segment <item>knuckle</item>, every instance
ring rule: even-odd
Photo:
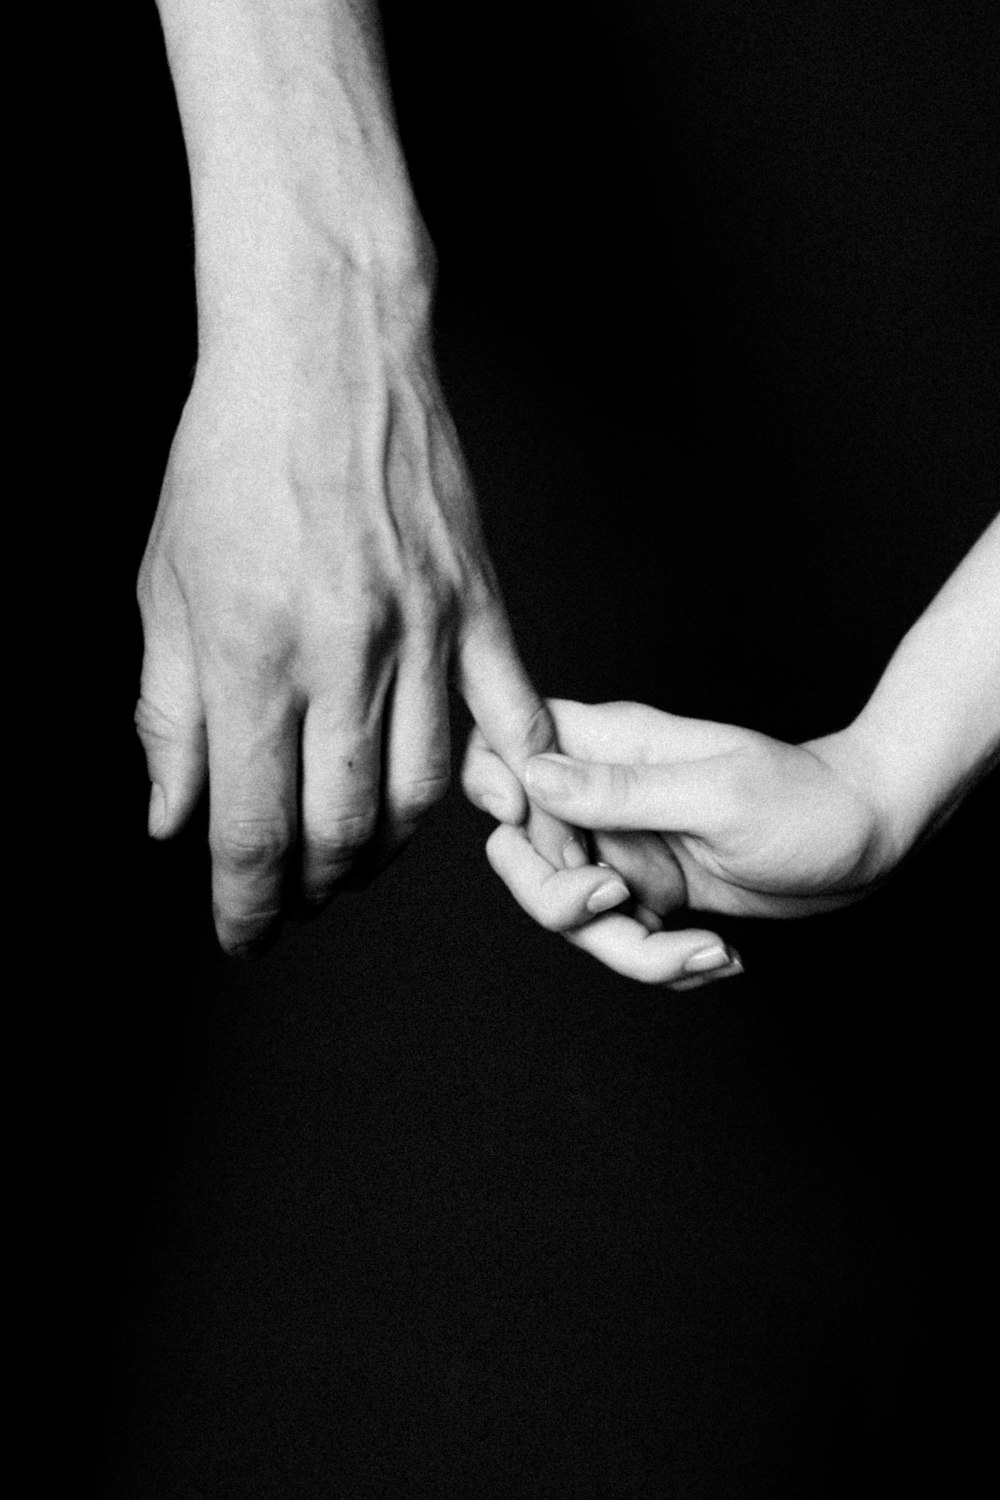
[[[298,651],[298,640],[292,623],[288,617],[273,610],[263,610],[258,618],[250,620],[232,618],[212,622],[209,633],[202,642],[206,659],[225,682],[235,681],[258,692],[271,693],[292,679]]]
[[[370,654],[377,660],[398,645],[404,634],[403,611],[395,594],[383,589],[365,599],[362,613],[356,623],[355,630],[366,644]]]
[[[394,815],[402,822],[416,821],[442,800],[448,791],[450,783],[450,775],[448,771],[432,773],[407,783],[394,794],[392,799]]]
[[[524,752],[528,757],[543,753],[554,748],[556,741],[553,722],[547,705],[540,701],[528,715],[522,734],[522,743]]]
[[[457,623],[459,612],[457,592],[448,579],[436,570],[429,561],[416,565],[414,582],[407,596],[404,622],[407,633],[431,641],[450,637]]]
[[[308,843],[311,862],[322,867],[336,867],[350,862],[356,852],[370,840],[374,832],[377,819],[377,810],[372,804],[363,809],[348,810],[332,814],[326,814],[321,824],[309,830]]]
[[[134,722],[136,731],[143,742],[155,744],[170,742],[177,738],[180,732],[180,727],[175,720],[146,697],[142,697],[138,700],[134,713]]]
[[[213,858],[220,864],[239,874],[259,874],[281,865],[289,854],[292,840],[289,828],[284,822],[271,818],[244,818],[230,820],[214,831],[210,841]]]
[[[608,768],[608,790],[610,799],[614,804],[623,808],[627,807],[634,801],[639,785],[638,774],[632,765],[626,763],[613,765]]]
[[[555,933],[563,931],[568,924],[562,909],[550,900],[541,900],[532,907],[532,915],[538,924],[547,931]]]

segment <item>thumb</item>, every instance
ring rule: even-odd
[[[585,762],[559,754],[548,753],[530,759],[524,771],[524,784],[532,800],[541,807],[584,828],[596,830],[668,830],[682,832],[706,832],[708,823],[715,823],[720,801],[719,780],[708,761],[653,765]]]
[[[190,643],[168,643],[156,635],[147,635],[140,694],[135,713],[135,725],[145,752],[148,773],[152,783],[148,824],[150,836],[165,838],[177,833],[192,813],[207,776],[207,747],[204,718]]]

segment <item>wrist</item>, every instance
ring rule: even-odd
[[[852,723],[840,731],[809,745],[866,799],[872,811],[873,835],[871,860],[875,880],[887,875],[946,820],[967,788],[963,777],[949,778],[933,756],[928,757],[882,705],[877,693]]]
[[[885,752],[885,746],[862,714],[842,730],[809,742],[803,747],[821,759],[850,789],[867,810],[870,830],[869,840],[860,874],[865,885],[877,885],[905,858],[918,837],[920,825]]]
[[[196,276],[200,331],[205,336],[216,326],[268,326],[323,318],[324,311],[362,293],[376,303],[385,319],[413,326],[428,325],[436,278],[436,255],[430,238],[414,205],[368,205],[362,214],[356,206],[350,217],[314,212],[293,180],[253,195],[219,189],[195,218]]]

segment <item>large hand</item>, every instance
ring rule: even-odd
[[[592,833],[596,858],[613,864],[630,885],[634,909],[591,918],[585,903],[609,873],[593,866],[558,873],[541,855],[522,826],[527,800],[519,782],[474,732],[462,776],[469,799],[504,820],[486,845],[493,866],[525,910],[622,974],[683,988],[735,971],[731,952],[710,931],[661,931],[664,917],[680,908],[744,915],[786,917],[825,910],[860,898],[887,872],[896,858],[864,755],[847,732],[800,746],[788,745],[744,729],[673,716],[642,705],[622,703],[593,706],[555,700],[550,705],[564,755],[532,759],[523,779],[536,804]]]
[[[424,316],[392,306],[369,279],[347,272],[315,318],[231,330],[217,324],[202,352],[193,390],[179,427],[138,585],[147,649],[137,719],[153,785],[149,830],[165,838],[184,825],[208,777],[214,901],[219,939],[229,952],[252,953],[269,937],[288,901],[318,907],[350,872],[365,874],[386,861],[445,790],[449,773],[447,686],[451,668],[487,743],[516,772],[531,754],[556,747],[551,720],[520,665],[482,540],[465,466],[435,378]],[[532,832],[557,865],[571,832],[540,814]]]

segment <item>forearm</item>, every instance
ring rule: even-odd
[[[309,314],[343,275],[359,274],[419,300],[430,289],[433,256],[412,193],[397,136],[382,52],[376,0],[158,0],[188,153],[194,214],[199,312],[203,334],[216,325]]]
[[[868,704],[843,737],[864,766],[888,819],[890,844],[897,859],[946,818],[971,786],[1000,759],[1000,516],[981,537],[900,644]]]

